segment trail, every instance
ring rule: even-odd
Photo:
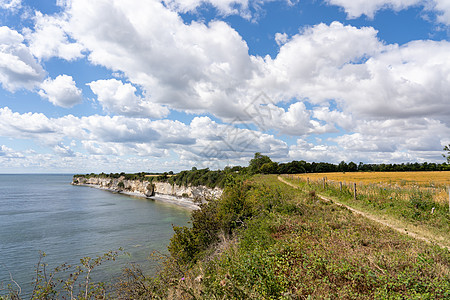
[[[362,216],[373,221],[388,227],[400,233],[405,234],[416,239],[424,241],[428,243],[435,244],[443,248],[450,250],[448,246],[441,243],[435,240],[430,239],[416,232],[406,231],[404,226],[399,226],[373,215],[366,212],[361,211],[332,199],[328,198],[318,194],[315,195],[326,202],[331,202],[341,207],[344,207],[354,213]],[[296,189],[299,189],[299,187],[285,180],[281,176],[277,176],[278,180]]]

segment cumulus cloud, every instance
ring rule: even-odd
[[[53,147],[54,152],[59,155],[63,157],[71,157],[75,156],[75,155],[74,151],[70,149],[70,147],[65,145],[61,142],[59,143]]]
[[[0,0],[0,7],[1,9],[10,10],[15,10],[21,7],[22,5],[22,1],[20,0]]]
[[[39,95],[44,98],[46,98],[53,104],[57,106],[68,108],[73,107],[73,106],[82,102],[82,93],[80,89],[76,87],[76,84],[72,77],[67,75],[59,75],[53,80],[49,78],[44,81],[40,86],[41,90],[39,91]]]
[[[447,96],[450,92],[450,62],[448,58],[450,43],[446,41],[414,41],[402,46],[385,44],[379,41],[373,28],[345,26],[337,22],[328,25],[320,24],[310,28],[292,37],[290,41],[281,47],[278,55],[273,59],[267,57],[265,75],[254,80],[261,88],[265,87],[277,99],[305,99],[311,103],[323,106],[334,100],[343,111],[355,118],[412,118],[418,116],[425,116],[448,122],[449,109]],[[319,119],[324,120],[323,113],[315,112]],[[350,126],[349,122],[341,123],[340,126]]]
[[[333,99],[347,115],[374,118],[386,117],[386,111],[394,118],[406,118],[419,114],[444,119],[449,109],[445,102],[449,87],[448,42],[418,41],[401,46],[387,45],[378,39],[376,29],[368,27],[345,26],[338,22],[317,25],[304,29],[294,36],[278,35],[278,40],[281,45],[278,55],[273,59],[268,56],[264,58],[249,55],[247,46],[240,35],[225,22],[215,21],[205,24],[194,22],[186,25],[176,12],[169,10],[158,1],[130,1],[125,4],[120,2],[78,0],[73,2],[68,11],[68,28],[74,38],[87,48],[92,62],[123,73],[130,83],[124,84],[117,81],[98,81],[91,84],[103,108],[113,113],[128,115],[135,112],[138,116],[163,117],[168,113],[165,107],[196,113],[208,112],[226,121],[231,121],[236,117],[248,122],[249,115],[244,113],[242,108],[259,109],[259,104],[253,102],[255,96],[262,91],[267,93],[275,105],[281,101],[296,99],[323,107]],[[349,127],[350,123],[341,118],[340,123],[328,124],[326,119],[316,118],[300,126],[299,133],[329,132],[336,125]],[[285,115],[283,128],[289,128],[289,116],[301,111],[294,105]],[[141,87],[145,98],[136,95],[133,85]],[[153,106],[155,111],[150,115],[149,103],[157,103],[164,106]],[[395,7],[403,7],[410,2],[398,2]],[[115,85],[111,92],[101,86]],[[121,31],[112,30],[120,25]],[[316,117],[325,114],[316,112]],[[295,135],[293,130],[284,130]],[[306,118],[297,115],[301,121]]]
[[[351,131],[354,127],[354,123],[352,115],[348,114],[348,113],[336,110],[331,110],[328,103],[328,106],[323,106],[314,108],[312,114],[314,118],[325,122],[330,125],[337,126],[345,130]]]
[[[124,83],[115,79],[111,79],[109,80],[102,80],[94,81],[88,84],[93,92],[97,95],[97,98],[104,110],[113,113],[127,116],[161,118],[165,117],[169,114],[169,110],[167,107],[154,103],[136,95],[136,88],[129,83]]]
[[[80,127],[84,129],[88,134],[88,139],[96,141],[123,143],[136,143],[159,140],[160,134],[153,129],[151,121],[147,119],[132,119],[116,116],[112,117],[104,116],[93,116],[91,117],[84,117],[79,121],[81,122]],[[78,120],[76,119],[72,119],[71,123]]]
[[[303,139],[298,139],[296,144],[289,147],[289,158],[292,160],[303,160],[309,162],[339,162],[346,158],[345,157],[338,147],[331,145],[327,145],[323,144],[319,145],[316,145]]]
[[[450,25],[450,2],[446,0],[435,0],[430,3],[434,3],[432,5],[434,4],[434,10],[437,11],[438,16],[437,17],[437,21],[447,25]]]
[[[363,0],[327,0],[328,3],[339,6],[343,7],[349,18],[356,18],[364,14],[365,15],[373,19],[375,13],[379,10],[384,9],[392,9],[396,11],[402,10],[407,8],[411,6],[421,4],[424,0],[373,0],[369,1]]]
[[[55,126],[44,114],[38,113],[29,113],[21,114],[13,111],[7,107],[3,108],[0,108],[0,129],[1,135],[5,137],[26,138],[38,138],[42,135],[48,134],[52,134],[56,132]]]
[[[238,128],[229,124],[219,124],[206,117],[198,117],[193,119],[190,125],[191,134],[195,137],[197,141],[195,145],[191,146],[189,150],[183,148],[180,154],[181,158],[188,161],[193,165],[214,168],[212,169],[222,168],[226,165],[233,164],[239,164],[246,165],[253,156],[255,152],[270,153],[271,157],[275,159],[282,157],[286,158],[288,154],[288,147],[285,142],[271,135],[246,128]]]
[[[121,71],[132,84],[142,87],[153,102],[168,105],[172,108],[196,112],[210,112],[214,114],[231,116],[241,109],[234,99],[247,88],[246,82],[252,78],[255,67],[253,60],[248,54],[248,46],[239,34],[223,21],[212,21],[208,25],[196,21],[186,25],[176,12],[169,10],[158,1],[96,1],[80,0],[73,2],[68,12],[69,16],[68,27],[73,37],[89,50],[89,59],[92,63],[104,66],[115,71]]]
[[[238,32],[225,22],[215,20],[205,24],[200,21],[184,22],[178,13],[193,11],[204,3],[215,5],[222,14],[241,13],[254,2],[243,1],[165,1],[107,1],[73,0],[70,4],[59,2],[66,10],[61,14],[48,16],[36,13],[34,30],[23,31],[28,48],[21,34],[7,27],[0,27],[0,83],[11,92],[21,88],[38,89],[40,95],[56,105],[70,107],[81,101],[81,92],[71,77],[64,75],[43,81],[45,74],[36,58],[43,60],[55,57],[72,60],[86,54],[90,62],[120,75],[120,79],[97,80],[88,83],[104,111],[109,112],[111,116],[76,117],[71,115],[53,119],[41,114],[17,114],[6,108],[0,109],[0,132],[3,136],[39,139],[56,153],[74,161],[80,153],[63,143],[64,137],[77,140],[84,154],[107,157],[127,155],[165,157],[175,152],[185,163],[199,161],[216,162],[228,160],[246,163],[256,151],[268,153],[273,157],[340,162],[354,156],[368,162],[417,158],[425,158],[426,149],[435,154],[449,135],[450,113],[448,98],[450,91],[450,43],[446,41],[416,41],[401,45],[389,45],[380,40],[374,28],[346,26],[338,22],[311,26],[292,36],[282,33],[275,34],[280,51],[274,58],[249,55],[247,45]],[[400,10],[420,3],[413,0],[395,0],[359,1],[329,0],[330,4],[342,6],[351,18],[364,14],[371,16],[378,10],[386,8]],[[190,124],[169,120],[153,120],[167,117],[171,109],[197,114],[209,113],[218,118],[217,123],[208,117],[195,117]],[[296,145],[290,146],[268,132],[301,137]],[[307,141],[309,135],[333,133],[332,138],[315,145]],[[445,22],[447,7],[442,0],[434,0],[433,9],[442,12],[440,21]],[[250,129],[250,122],[265,133]],[[261,91],[270,101],[260,101]],[[240,127],[221,123],[235,121]],[[348,132],[338,137],[341,128]]]
[[[91,155],[103,155],[124,156],[129,155],[159,157],[167,157],[170,149],[190,162],[199,161],[211,162],[218,161],[228,161],[232,162],[251,159],[254,152],[259,151],[272,154],[276,157],[286,157],[288,152],[287,144],[271,135],[244,128],[238,128],[225,124],[219,124],[206,117],[195,117],[190,124],[185,124],[178,121],[168,120],[160,120],[152,121],[148,119],[117,116],[112,117],[95,115],[87,117],[77,117],[70,115],[58,118],[48,118],[42,114],[32,113],[23,114],[15,113],[4,107],[0,112],[0,128],[1,136],[30,139],[38,141],[42,144],[49,147],[59,156],[70,157],[78,155],[73,148],[65,145],[63,139],[78,140],[85,151]]]
[[[263,74],[251,81],[254,86],[267,91],[276,102],[285,99],[305,99],[314,104],[319,104],[334,98],[339,97],[342,93],[353,89],[349,81],[354,78],[365,79],[368,75],[362,64],[367,58],[386,49],[376,36],[377,32],[373,28],[365,27],[359,29],[351,26],[345,26],[337,21],[329,25],[321,24],[305,29],[298,34],[293,36],[289,41],[281,47],[277,56],[273,59],[268,56],[264,59]]]
[[[401,158],[405,161],[417,160],[424,161],[431,159],[437,162],[442,152],[443,142],[450,132],[450,128],[441,122],[425,118],[415,118],[417,119],[406,120],[360,121],[357,127],[355,127],[355,133],[347,134],[334,138],[330,139],[340,147],[340,151],[354,157],[359,155],[364,162],[385,162],[390,160],[399,162]]]
[[[14,150],[4,145],[1,145],[0,148],[0,161],[4,159],[15,158],[24,158],[24,156],[22,153],[14,151]]]
[[[448,0],[373,0],[369,1],[363,0],[327,0],[328,4],[339,6],[343,8],[349,18],[357,18],[363,15],[373,18],[376,13],[380,10],[387,9],[398,11],[410,8],[416,6],[420,6],[427,11],[433,11],[436,15],[436,21],[450,26],[450,4]]]
[[[289,39],[288,35],[285,33],[276,33],[275,35],[275,39],[276,43],[280,46],[286,43]]]
[[[275,130],[280,134],[284,134],[296,136],[300,136],[308,134],[323,133],[336,131],[335,127],[330,125],[324,124],[312,119],[313,111],[307,109],[304,103],[300,101],[297,101],[289,106],[286,110],[271,103],[254,105],[250,106],[246,109],[246,112],[250,117],[253,123],[262,131]]]
[[[25,29],[25,37],[28,42],[31,53],[39,59],[49,59],[53,57],[58,57],[67,60],[72,60],[83,57],[82,51],[84,50],[82,45],[76,42],[70,40],[65,28],[67,25],[67,16],[65,14],[54,16],[45,15],[38,11],[36,11],[34,19],[35,23],[33,30]]]
[[[4,89],[8,90],[13,92],[21,88],[30,89],[30,90],[39,85],[45,76],[45,72],[41,66],[36,60],[25,44],[23,43],[24,39],[20,33],[5,26],[0,26],[0,81]]]
[[[176,11],[185,13],[195,11],[199,6],[203,5],[208,4],[216,8],[220,14],[224,15],[239,14],[246,18],[250,18],[249,4],[250,0],[191,0],[187,1],[179,0],[164,0],[165,5],[171,9]]]

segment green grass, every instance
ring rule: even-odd
[[[450,295],[450,254],[448,250],[416,240],[366,219],[332,203],[321,201],[304,191],[294,189],[278,181],[275,176],[258,176],[231,188],[220,201],[211,203],[211,207],[193,218],[191,228],[185,228],[189,233],[174,238],[170,247],[178,246],[177,251],[186,243],[193,255],[178,257],[176,252],[166,259],[164,267],[157,277],[122,281],[121,291],[126,293],[132,290],[134,299],[158,298],[172,299],[375,299],[448,299]],[[197,224],[206,220],[213,224],[214,230]],[[189,236],[188,241],[178,238]],[[140,297],[137,291],[144,291]]]
[[[403,188],[397,187],[373,185],[357,185],[357,200],[354,199],[353,187],[344,186],[341,192],[339,185],[328,182],[324,188],[323,183],[310,181],[310,183],[296,179],[290,179],[289,177],[284,179],[294,184],[304,191],[312,191],[330,198],[352,207],[379,217],[387,218],[410,229],[418,232],[433,240],[439,241],[444,244],[450,240],[450,216],[448,204],[440,203],[433,201],[433,193],[431,190],[416,188],[408,186]]]

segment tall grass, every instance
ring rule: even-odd
[[[448,202],[448,195],[446,189],[441,184],[430,188],[430,185],[408,184],[403,185],[382,183],[380,184],[371,183],[365,184],[359,182],[356,186],[356,200],[354,197],[354,182],[341,182],[329,180],[325,177],[315,180],[305,176],[287,175],[286,179],[292,183],[297,185],[302,189],[309,191],[313,190],[318,193],[339,201],[352,207],[366,211],[376,215],[391,218],[407,224],[419,227],[436,235],[438,240],[450,241],[450,216]]]
[[[188,241],[176,238],[171,242],[183,248],[183,244],[191,248],[197,234],[202,241],[204,236],[196,223],[214,219],[216,241],[190,257],[177,257],[175,253],[165,261],[164,267],[158,276],[151,279],[137,276],[126,282],[124,291],[132,291],[134,299],[162,298],[167,299],[380,299],[448,299],[450,295],[450,251],[434,246],[430,246],[372,222],[330,202],[319,201],[313,193],[294,189],[279,182],[275,176],[257,176],[234,187],[220,199],[193,220]]]

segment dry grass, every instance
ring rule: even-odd
[[[448,190],[450,186],[450,172],[440,171],[434,172],[357,172],[343,173],[339,172],[333,173],[319,173],[297,174],[292,176],[292,179],[301,179],[306,182],[308,180],[313,183],[322,183],[325,177],[327,184],[331,184],[338,185],[340,181],[345,186],[352,188],[354,182],[358,184],[358,192],[368,196],[378,194],[377,189],[385,187],[391,189],[393,194],[389,196],[399,199],[407,200],[412,192],[419,191],[432,194],[433,201],[443,204],[448,203],[449,199]]]
[[[232,187],[232,191],[238,190],[244,192],[237,194],[226,192],[216,205],[222,209],[231,207],[236,210],[227,209],[227,213],[235,213],[243,225],[234,229],[231,236],[220,232],[216,249],[207,248],[195,263],[183,262],[174,257],[170,258],[156,278],[136,278],[132,272],[131,285],[127,283],[123,299],[420,299],[450,299],[450,252],[435,245],[428,245],[370,220],[330,201],[320,201],[316,195],[326,192],[321,186],[293,180],[288,180],[299,189],[279,182],[275,176],[255,176],[243,186]],[[202,215],[193,220],[193,228],[199,228],[200,223],[225,216],[213,207],[205,206]],[[249,208],[253,215],[249,218],[241,219]],[[197,238],[208,231],[196,231]],[[191,248],[192,243],[183,243]],[[177,239],[177,243],[186,241]]]
[[[442,171],[438,171],[434,172],[351,172],[343,173],[339,172],[335,173],[311,173],[294,175],[303,178],[309,178],[316,181],[325,177],[329,180],[361,183],[366,184],[389,184],[403,186],[409,185],[411,186],[418,185],[422,187],[450,186],[450,172]]]

